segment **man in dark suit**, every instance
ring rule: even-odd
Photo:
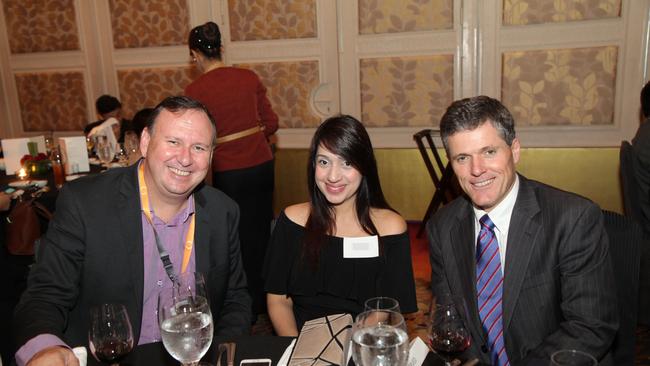
[[[216,335],[235,335],[248,334],[250,326],[251,302],[241,261],[238,234],[239,213],[236,204],[223,193],[202,183],[210,164],[216,137],[215,125],[207,110],[198,102],[186,97],[170,97],[161,102],[154,110],[142,135],[140,148],[144,158],[138,164],[70,182],[60,192],[55,215],[42,242],[37,261],[30,274],[27,288],[16,310],[14,321],[14,337],[20,349],[16,355],[17,365],[50,365],[77,364],[68,346],[88,345],[89,308],[104,303],[120,303],[126,307],[134,332],[134,339],[138,345],[160,340],[156,311],[157,294],[160,288],[171,285],[171,277],[181,272],[182,263],[188,260],[187,271],[202,272],[206,278]],[[173,274],[168,273],[162,263],[163,251],[168,252]]]
[[[618,326],[613,278],[600,209],[593,203],[583,198],[528,179],[516,173],[515,165],[520,157],[520,144],[515,135],[513,117],[498,100],[483,96],[454,101],[442,118],[440,126],[443,143],[455,174],[465,194],[444,207],[428,223],[433,295],[449,293],[463,298],[467,306],[467,326],[473,339],[465,357],[479,359],[482,363],[495,365],[548,364],[551,353],[561,349],[577,349],[591,354],[603,364],[611,363],[610,347]]]

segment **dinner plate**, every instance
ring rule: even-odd
[[[23,188],[30,187],[32,186],[41,188],[47,185],[47,180],[18,180],[16,181],[11,182],[8,184],[10,187],[19,188]]]

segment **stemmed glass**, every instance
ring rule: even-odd
[[[596,366],[598,363],[596,359],[588,353],[576,350],[570,349],[565,349],[554,352],[551,356],[551,366]]]
[[[133,154],[137,152],[137,150],[139,147],[139,139],[135,131],[127,131],[125,132],[124,141],[124,147],[126,151],[126,153],[129,157]]]
[[[89,158],[90,157],[92,156],[93,152],[94,143],[94,139],[91,137],[86,137],[86,145]]]
[[[390,297],[374,297],[367,299],[364,303],[364,311],[371,310],[391,310],[397,312],[401,312],[398,300]]]
[[[408,361],[409,345],[405,321],[402,315],[398,312],[387,310],[368,310],[358,315],[355,323],[353,327],[352,344],[352,356],[356,365],[361,366],[386,366],[390,365],[403,366],[407,365]]]
[[[128,160],[127,152],[126,151],[122,144],[118,144],[117,149],[115,156],[120,164],[120,165],[125,166],[127,166]]]
[[[189,272],[179,275],[174,284],[160,292],[158,300],[158,317],[163,345],[173,358],[179,361],[185,366],[196,365],[210,347],[213,336],[213,321],[206,293],[205,281],[201,273]]]
[[[97,149],[96,147],[98,157],[103,165],[107,167],[109,163],[113,161],[114,155],[114,151],[108,140],[105,136],[100,136],[97,142]]]
[[[100,362],[112,365],[118,365],[120,361],[130,353],[133,347],[134,342],[131,324],[125,307],[120,304],[103,304],[92,308],[90,312],[91,318],[91,323],[89,331],[89,347],[94,357]]]
[[[431,348],[441,357],[445,360],[445,365],[451,365],[453,360],[457,359],[470,345],[471,341],[470,334],[466,327],[464,320],[467,314],[464,300],[460,297],[454,296],[450,294],[441,294],[433,297],[430,309],[430,317],[429,340]]]

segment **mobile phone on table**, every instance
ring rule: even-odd
[[[241,360],[240,365],[241,366],[271,366],[271,359],[265,358],[261,358],[263,359],[245,359]]]

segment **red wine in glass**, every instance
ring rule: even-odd
[[[448,362],[450,362],[455,359],[459,359],[460,355],[470,346],[470,338],[466,330],[460,329],[461,330],[441,331],[433,331],[430,335],[430,346],[435,352]]]
[[[99,361],[108,364],[115,364],[121,362],[123,358],[127,356],[132,349],[133,344],[123,340],[115,339],[106,339],[96,347],[94,354]]]

